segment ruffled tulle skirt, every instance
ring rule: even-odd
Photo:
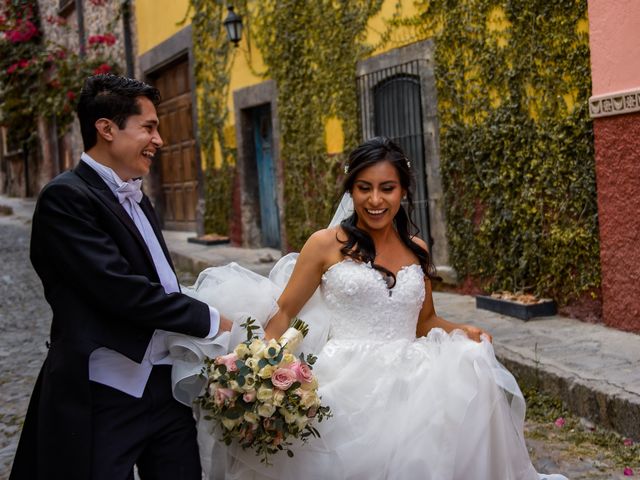
[[[302,349],[319,355],[313,371],[317,376],[322,403],[331,407],[334,416],[316,425],[322,437],[312,439],[305,445],[295,444],[293,459],[282,453],[273,457],[271,466],[264,465],[252,450],[243,450],[237,445],[225,446],[219,443],[210,423],[201,418],[199,422],[199,438],[204,466],[208,479],[297,479],[340,479],[509,480],[566,479],[560,475],[538,475],[530,462],[523,435],[525,403],[514,377],[496,360],[492,345],[486,340],[479,343],[467,339],[462,330],[448,334],[440,329],[433,329],[427,337],[390,341],[326,339],[327,327],[321,299],[316,295],[300,314],[315,327],[316,335]],[[223,313],[239,320],[250,314],[263,323],[273,312],[275,301],[288,274],[276,270],[269,281],[234,265],[208,274],[207,287],[197,284],[193,294],[219,307]],[[178,341],[175,356],[197,362],[198,355]],[[225,339],[232,347],[243,340],[241,331],[237,330]]]

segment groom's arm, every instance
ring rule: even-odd
[[[34,215],[31,251],[32,262],[41,277],[49,275],[48,283],[63,282],[73,288],[104,317],[152,329],[161,329],[205,338],[211,334],[210,308],[204,303],[180,293],[166,294],[161,284],[150,281],[145,275],[136,274],[114,240],[99,222],[94,203],[80,187],[67,183],[52,183],[42,191]],[[43,264],[52,268],[42,268]]]

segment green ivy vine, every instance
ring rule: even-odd
[[[266,76],[276,81],[278,90],[278,111],[281,139],[281,155],[284,167],[285,228],[289,248],[299,249],[311,233],[327,224],[335,205],[340,168],[344,161],[344,154],[327,155],[324,137],[325,121],[333,116],[342,122],[346,152],[359,142],[355,64],[371,50],[365,46],[366,27],[371,16],[378,12],[383,0],[318,0],[311,2],[296,0],[262,0],[252,16],[252,34],[267,66]]]
[[[195,70],[198,104],[198,128],[201,152],[205,162],[204,180],[205,196],[204,229],[208,232],[227,233],[229,229],[232,190],[236,157],[236,149],[229,145],[224,136],[224,130],[228,117],[227,99],[229,92],[231,61],[234,53],[227,38],[223,22],[227,9],[227,2],[222,0],[190,0],[190,7],[194,13],[191,20],[192,28]],[[221,157],[217,162],[215,158],[217,144]],[[241,10],[246,10],[245,2],[239,2]]]
[[[487,289],[528,290],[540,295],[552,296],[564,303],[600,286],[599,253],[593,132],[588,112],[588,100],[591,88],[586,0],[417,0],[418,14],[408,20],[396,21],[396,26],[413,27],[420,38],[434,38],[442,175],[444,184],[452,264],[462,278],[474,278]]]

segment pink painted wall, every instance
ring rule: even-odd
[[[592,76],[592,95],[599,95],[640,88],[640,0],[588,0],[588,6]]]

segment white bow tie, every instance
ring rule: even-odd
[[[129,199],[139,204],[143,196],[141,189],[141,185],[142,181],[140,178],[135,180],[131,180],[119,186],[116,191],[117,196],[120,203],[124,203],[128,199]]]

